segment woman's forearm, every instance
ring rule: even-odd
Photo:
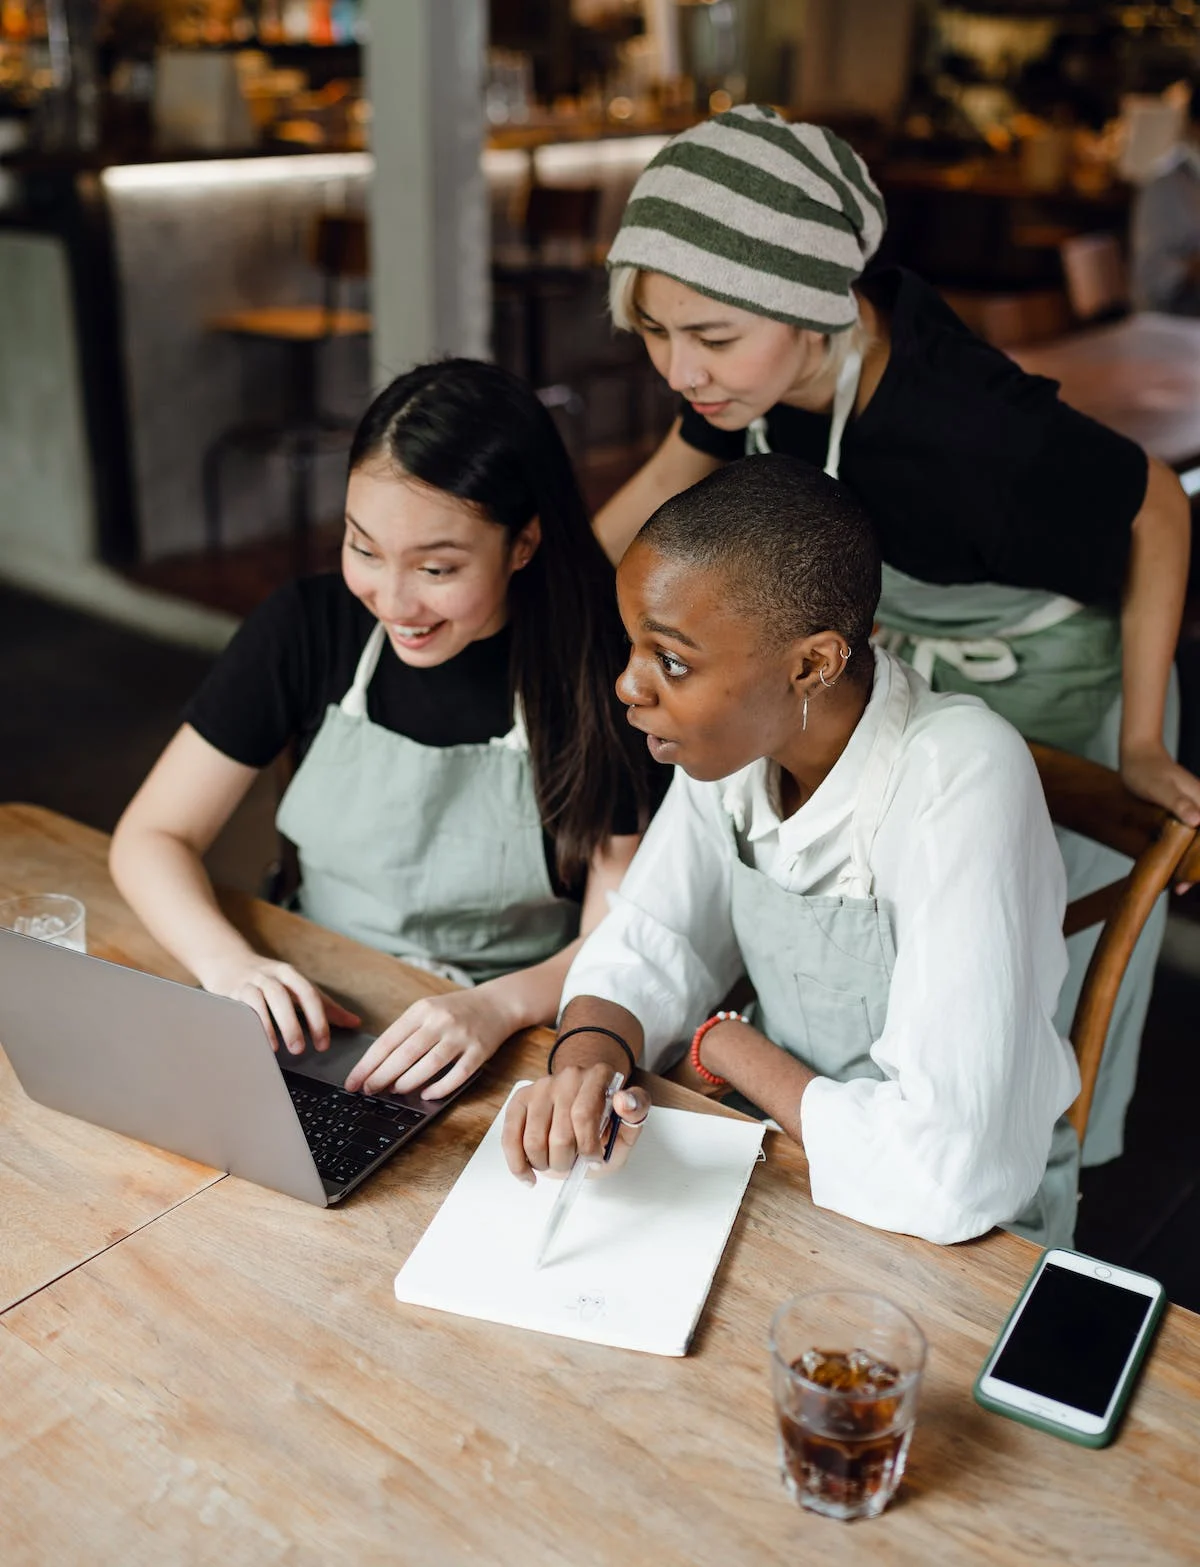
[[[628,480],[596,514],[593,525],[596,536],[613,564],[617,564],[637,533],[657,508],[675,495],[692,486],[721,465],[720,461],[686,444],[679,434],[681,423],[677,420],[656,453]]]
[[[114,836],[110,859],[111,875],[121,893],[157,941],[195,975],[206,989],[211,987],[222,969],[253,955],[253,949],[223,915],[200,855],[189,845],[166,833],[151,829],[132,830],[122,825]]]
[[[256,954],[221,912],[202,858],[252,786],[258,770],[232,760],[184,723],[177,732],[126,809],[113,834],[109,862],[114,882],[155,938],[209,989],[221,989],[230,969]]]
[[[630,1069],[629,1055],[610,1035],[615,1034],[627,1045],[635,1063],[641,1061],[644,1039],[641,1023],[629,1010],[617,1003],[595,996],[580,995],[574,998],[564,1010],[558,1037],[565,1041],[555,1052],[555,1071],[571,1067],[586,1069],[602,1063],[627,1074]]]
[[[1173,472],[1152,460],[1145,502],[1134,522],[1121,619],[1122,641],[1122,713],[1120,737],[1120,773],[1130,791],[1161,806],[1189,825],[1200,825],[1200,780],[1174,761],[1163,738],[1165,708],[1186,589],[1190,550],[1190,523],[1187,500]]]
[[[1162,747],[1166,694],[1177,643],[1186,590],[1190,549],[1190,521],[1187,499],[1174,473],[1152,460],[1145,502],[1134,521],[1121,618],[1123,654],[1123,709],[1121,731],[1122,760],[1127,752]]]
[[[750,1025],[734,1020],[725,1020],[716,1024],[703,1035],[700,1052],[702,1064],[713,1074],[725,1079],[730,1086],[772,1117],[789,1137],[802,1144],[800,1105],[803,1094],[817,1074]]]
[[[553,1026],[557,1017],[563,985],[569,968],[584,938],[580,937],[542,963],[485,982],[477,987],[477,993],[486,999],[503,1019],[510,1035],[523,1029],[540,1025]]]

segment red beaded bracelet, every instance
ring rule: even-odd
[[[700,1056],[700,1045],[706,1033],[718,1023],[731,1020],[749,1024],[749,1020],[745,1015],[735,1011],[720,1010],[699,1026],[694,1034],[690,1050],[690,1062],[697,1074],[711,1086],[723,1088],[728,1086],[727,1080],[711,1072],[702,1064]]]

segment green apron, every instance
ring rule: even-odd
[[[753,866],[751,854],[733,822],[732,923],[747,973],[756,994],[756,1024],[772,1040],[820,1075],[840,1082],[885,1076],[869,1052],[884,1031],[895,951],[889,915],[874,896],[870,855],[887,796],[888,784],[909,714],[910,696],[907,680],[894,671],[883,719],[865,767],[851,826],[851,854],[834,895],[808,897],[790,892]],[[1042,1245],[1071,1245],[1076,1211],[1078,1144],[1070,1124],[1062,1116],[1054,1128],[1049,1161],[1040,1188],[1027,1208],[1006,1227]]]
[[[297,846],[301,873],[298,909],[315,922],[465,985],[543,961],[572,940],[578,932],[579,905],[554,893],[550,882],[527,742],[519,719],[510,735],[487,743],[430,747],[375,724],[367,717],[366,694],[385,642],[386,628],[377,623],[364,649],[350,689],[340,704],[331,704],[309,750],[279,805],[276,827]]]
[[[1024,737],[1079,754],[1116,770],[1119,764],[1122,658],[1118,618],[1045,591],[991,583],[940,585],[917,580],[884,563],[878,643],[909,662],[936,690],[975,695],[1013,724]],[[1083,1165],[1103,1164],[1122,1153],[1125,1114],[1134,1090],[1139,1047],[1168,909],[1164,896],[1148,920],[1125,973],[1109,1030],[1083,1148]],[[1069,898],[1073,900],[1128,874],[1131,861],[1076,834],[1055,829],[1067,872]],[[1060,1034],[1067,1036],[1099,931],[1094,927],[1067,940],[1069,967],[1054,1021]],[[843,367],[834,400],[826,472],[837,478],[842,437],[857,395],[861,358],[852,353]],[[1174,751],[1178,729],[1178,686],[1172,672],[1163,736]],[[766,450],[765,421],[754,421],[747,435],[747,452]]]

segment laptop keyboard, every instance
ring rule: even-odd
[[[378,1097],[368,1097],[283,1070],[285,1081],[320,1175],[323,1179],[342,1185],[354,1179],[403,1138],[404,1134],[427,1118],[420,1112],[396,1101]]]

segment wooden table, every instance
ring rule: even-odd
[[[775,1135],[751,1182],[689,1357],[678,1361],[631,1354],[398,1305],[391,1281],[496,1112],[514,1075],[538,1070],[545,1036],[510,1043],[477,1088],[339,1209],[318,1210],[225,1176],[0,1315],[0,1509],[5,1567],[53,1562],[252,1563],[746,1564],[845,1563],[1181,1563],[1195,1561],[1200,1318],[1171,1307],[1116,1446],[1094,1454],[988,1414],[973,1404],[969,1385],[1036,1255],[1032,1246],[1003,1234],[948,1249],[871,1230],[812,1207],[802,1153]],[[764,1341],[772,1307],[791,1291],[837,1284],[879,1289],[922,1323],[932,1347],[918,1427],[903,1492],[882,1519],[847,1528],[799,1511],[778,1483]],[[0,854],[19,843],[18,869],[3,855],[8,882],[39,888],[69,884],[87,900],[92,947],[170,972],[107,884],[103,837],[39,811],[0,809]],[[275,909],[238,898],[229,911],[258,940],[361,1006],[379,1026],[422,987],[423,976]],[[35,1143],[51,1126],[1,1084],[8,1112]],[[653,1080],[657,1100],[712,1109],[681,1089]],[[57,1200],[69,1205],[80,1170],[63,1169]],[[130,1155],[122,1138],[98,1132],[114,1162]]]
[[[41,1108],[27,1099],[18,1086],[6,1057],[0,1055],[0,1310],[5,1309],[117,1242],[221,1177],[219,1172]],[[0,900],[26,892],[59,891],[82,897],[90,914],[90,949],[100,956],[148,967],[177,978],[186,977],[132,921],[103,870],[104,839],[58,817],[27,807],[0,809]],[[88,853],[81,858],[79,845],[85,841]]]
[[[1027,371],[1060,381],[1063,400],[1136,441],[1152,454],[1181,472],[1200,463],[1200,320],[1144,312],[1107,326],[1080,331],[1052,341],[1010,351],[1014,359]]]

